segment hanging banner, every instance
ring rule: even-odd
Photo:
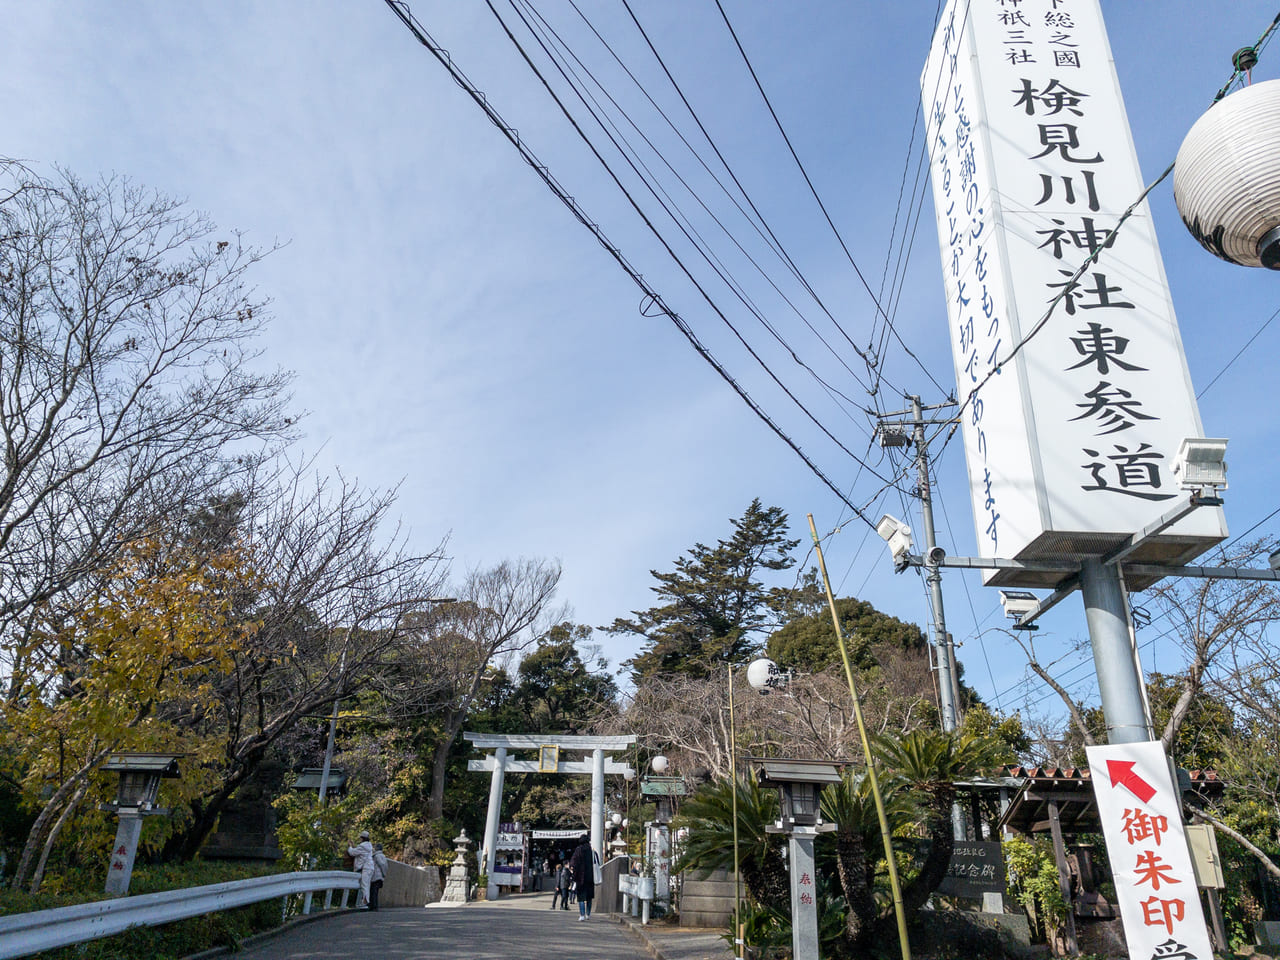
[[[945,291],[979,552],[983,557],[1066,560],[1102,555],[1171,508],[1182,494],[1170,470],[1182,439],[1204,436],[1149,211],[1142,203],[1111,241],[1104,238],[1144,188],[1097,0],[951,0],[944,9],[921,81]],[[1185,563],[1227,536],[1221,509],[1201,508],[1132,555],[1132,562]],[[1063,575],[1003,569],[985,573],[989,585],[1053,586]],[[1077,269],[1094,252],[1100,258],[1074,280]],[[1062,297],[1042,325],[1051,302]]]
[[[1213,956],[1181,814],[1179,797],[1172,780],[1168,757],[1159,741],[1086,748],[1092,783],[1103,830],[1131,960],[1159,960],[1166,957],[1181,960],[1212,960]]]

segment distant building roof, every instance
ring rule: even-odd
[[[321,783],[323,768],[304,768],[293,785],[294,790],[319,790]],[[327,787],[329,792],[339,792],[344,788],[348,777],[342,768],[330,768]]]

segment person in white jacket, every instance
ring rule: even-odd
[[[370,887],[369,909],[376,911],[379,907],[379,895],[389,868],[388,861],[381,844],[376,844],[373,851],[374,874]]]
[[[359,836],[359,842],[354,846],[348,847],[347,854],[353,857],[353,870],[360,873],[360,884],[361,898],[359,906],[363,909],[370,906],[370,894],[376,868],[373,847],[370,841],[370,835],[368,831],[362,831]]]

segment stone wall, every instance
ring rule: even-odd
[[[421,907],[441,899],[442,891],[440,869],[434,866],[420,867],[407,864],[394,860],[389,860],[387,873],[379,900],[379,907]]]
[[[731,872],[726,870],[719,870],[701,874],[686,873],[681,876],[679,904],[679,923],[685,927],[698,927],[727,928],[731,926],[734,909],[734,884]],[[745,894],[745,886],[740,886],[740,890]]]

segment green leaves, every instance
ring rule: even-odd
[[[764,508],[756,498],[741,517],[732,521],[733,535],[711,547],[698,543],[676,562],[673,573],[650,571],[659,584],[651,588],[664,602],[645,611],[634,611],[634,620],[616,619],[608,631],[617,634],[633,633],[645,639],[645,650],[624,665],[631,666],[635,678],[682,673],[700,677],[708,676],[726,663],[743,664],[759,651],[759,636],[766,631],[773,617],[787,605],[793,591],[777,587],[767,588],[757,576],[764,571],[785,571],[796,563],[791,553],[800,541],[786,537],[788,517],[779,507]]]

